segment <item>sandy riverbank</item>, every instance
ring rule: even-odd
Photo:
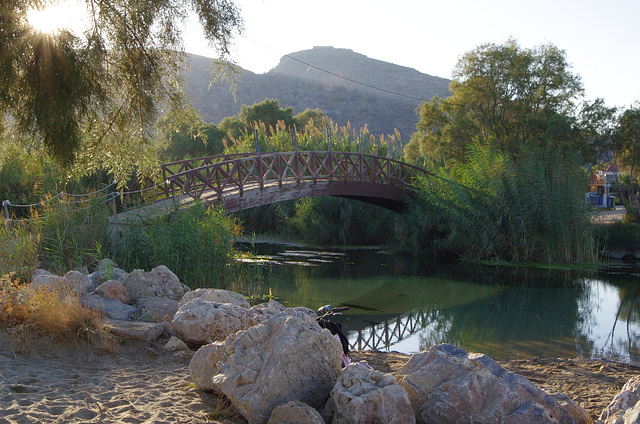
[[[233,414],[233,408],[215,395],[201,391],[192,384],[188,372],[188,364],[193,352],[173,353],[164,351],[160,345],[146,345],[127,342],[117,347],[113,354],[84,346],[53,346],[42,341],[31,342],[28,350],[11,343],[9,334],[0,331],[0,423],[212,423],[245,423],[242,417]],[[532,358],[501,363],[505,368],[523,375],[547,391],[565,393],[590,412],[595,421],[601,410],[606,407],[628,379],[640,374],[640,366],[607,361],[595,361],[580,359],[553,359]],[[409,356],[396,353],[356,352],[353,359],[365,359],[376,369],[393,374],[401,368]],[[21,349],[25,352],[14,352]]]

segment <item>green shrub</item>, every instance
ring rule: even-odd
[[[602,226],[601,228],[604,233],[605,245],[605,250],[610,251],[620,251],[618,250],[634,252],[640,249],[640,225],[636,223],[615,222],[611,224]]]

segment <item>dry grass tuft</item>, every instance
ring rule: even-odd
[[[99,348],[111,350],[112,337],[103,326],[103,316],[100,312],[86,308],[82,304],[79,296],[68,291],[60,292],[53,292],[43,288],[35,289],[21,283],[10,276],[2,276],[0,280],[0,329],[7,328],[15,340],[20,340],[20,345],[28,346],[27,340],[37,336],[42,337],[52,343],[60,344],[68,342],[74,342],[87,341]]]

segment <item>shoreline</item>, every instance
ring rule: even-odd
[[[114,343],[113,353],[97,349],[84,343],[55,345],[45,340],[12,340],[7,330],[0,331],[0,422],[24,421],[29,422],[88,422],[115,423],[124,421],[141,423],[210,422],[239,424],[245,422],[224,399],[196,388],[189,375],[188,364],[195,351],[168,352],[160,343],[126,342]],[[497,362],[508,370],[522,375],[549,393],[557,392],[566,394],[590,413],[595,422],[601,412],[613,399],[629,379],[640,374],[640,365],[614,361],[577,358],[531,358]],[[365,360],[376,370],[396,375],[410,356],[396,352],[359,351],[351,353],[354,361]],[[17,343],[25,350],[21,354],[11,349]]]

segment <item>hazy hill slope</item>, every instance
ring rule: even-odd
[[[277,66],[265,74],[256,74],[246,70],[237,81],[236,101],[228,89],[228,84],[215,83],[208,89],[210,77],[209,65],[210,59],[191,55],[191,68],[186,71],[185,77],[194,105],[204,116],[206,121],[218,124],[224,117],[238,114],[241,104],[251,105],[267,98],[277,99],[282,107],[292,106],[296,114],[308,108],[319,108],[335,122],[341,125],[351,122],[352,127],[357,129],[367,124],[372,133],[392,134],[395,127],[400,131],[404,142],[408,141],[418,119],[414,109],[425,100],[434,96],[447,97],[449,80],[424,74],[412,69],[369,58],[347,49],[338,49],[330,47],[314,47],[313,49],[297,52],[283,57]],[[396,95],[388,92],[403,94]]]

